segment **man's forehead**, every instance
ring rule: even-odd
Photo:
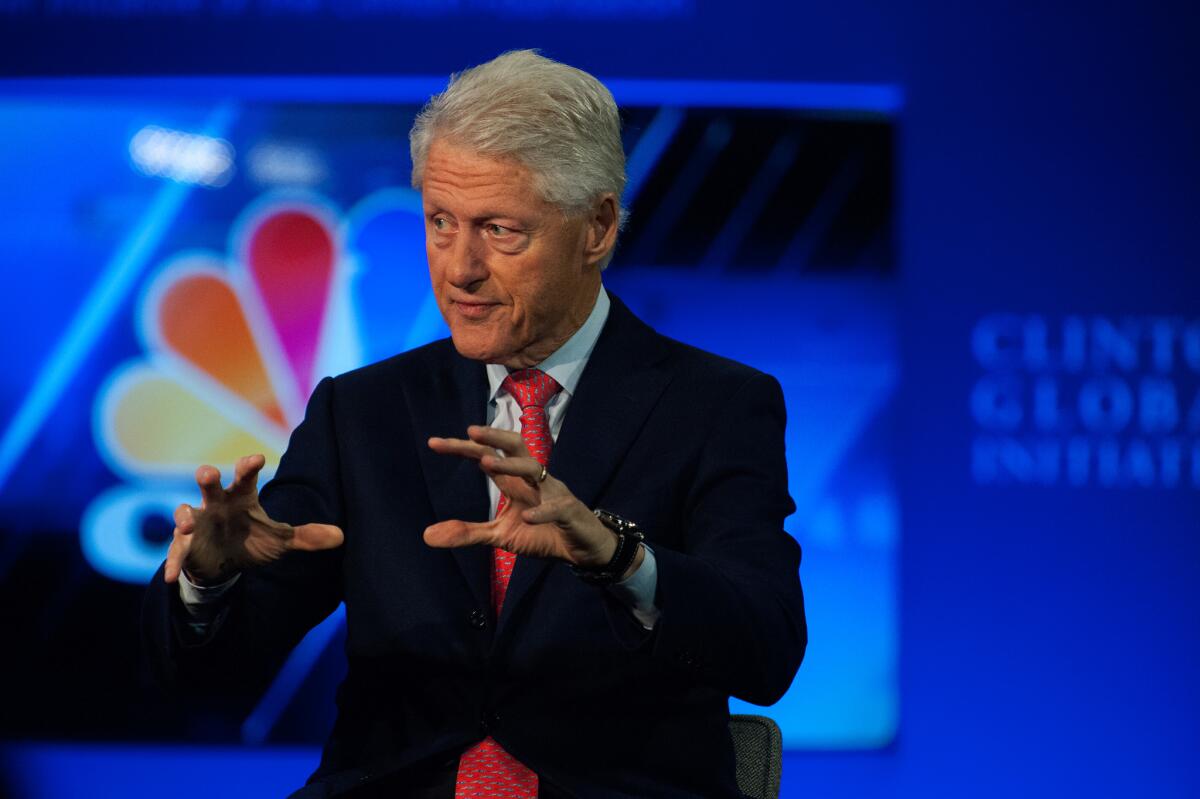
[[[525,165],[513,158],[480,153],[472,149],[436,142],[430,148],[422,179],[422,193],[427,203],[438,199],[447,200],[451,199],[475,201],[498,200],[544,203],[534,188],[533,174]]]
[[[482,151],[469,145],[458,143],[451,139],[436,138],[430,145],[426,161],[426,170],[433,164],[443,168],[467,169],[487,171],[508,172],[528,174],[530,170],[523,162],[514,155]]]

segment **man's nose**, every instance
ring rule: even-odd
[[[447,278],[456,287],[465,289],[473,287],[487,278],[489,274],[481,241],[478,237],[466,231],[457,236],[451,255]]]

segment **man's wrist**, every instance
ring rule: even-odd
[[[640,544],[645,536],[636,524],[606,510],[597,509],[593,512],[601,525],[613,534],[611,554],[601,565],[575,565],[571,567],[576,576],[587,582],[598,585],[611,585],[626,578],[635,571],[644,555]],[[602,559],[609,550],[608,542],[597,556]]]
[[[644,630],[651,630],[656,626],[660,613],[656,604],[657,586],[657,570],[653,548],[643,542],[639,548],[639,562],[624,579],[606,587],[606,590],[627,607],[631,614]]]
[[[181,573],[186,575],[193,585],[200,587],[212,587],[227,583],[242,571],[236,567],[232,559],[226,557],[221,564],[210,569],[197,569],[194,565],[190,567],[186,565],[181,569]]]
[[[600,539],[601,543],[591,558],[586,561],[575,564],[578,568],[595,571],[603,568],[611,562],[617,551],[620,541],[619,535],[595,518],[596,525],[601,529]]]
[[[181,571],[181,576],[187,580],[193,587],[202,589],[212,587],[220,584],[221,580],[217,579],[205,579],[184,567]]]
[[[620,578],[621,582],[627,580],[635,574],[642,565],[645,559],[645,548],[643,543],[639,541],[636,554],[633,561]]]
[[[219,602],[240,577],[240,572],[233,575],[221,583],[210,585],[199,584],[184,570],[179,577],[179,596],[183,603],[190,611]]]

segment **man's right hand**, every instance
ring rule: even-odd
[[[257,477],[265,462],[263,455],[240,457],[235,467],[235,478],[227,490],[221,486],[219,470],[207,465],[197,468],[196,478],[202,497],[200,509],[182,503],[174,513],[174,537],[167,554],[163,579],[168,583],[174,583],[185,568],[190,580],[209,585],[224,581],[248,568],[272,562],[292,550],[316,551],[335,548],[342,545],[344,538],[342,530],[334,525],[313,523],[295,526],[274,521],[267,516],[258,500]]]

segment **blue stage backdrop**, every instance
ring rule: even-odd
[[[1193,4],[773,2],[769,0],[520,0],[240,1],[12,0],[0,9],[0,254],[4,270],[0,388],[0,617],[5,625],[0,796],[143,796],[282,795],[304,778],[330,714],[329,686],[338,679],[339,619],[317,631],[257,705],[178,719],[139,698],[135,636],[141,577],[164,546],[164,504],[186,491],[181,469],[202,449],[277,448],[314,374],[391,353],[435,334],[409,218],[404,136],[415,102],[454,71],[515,47],[533,47],[609,80],[625,109],[634,185],[632,224],[607,281],[664,331],[776,371],[788,392],[791,484],[800,509],[787,526],[802,542],[813,640],[793,692],[776,709],[788,736],[784,797],[1198,797],[1200,692],[1193,668],[1200,653],[1200,267],[1200,118],[1194,102],[1200,16]],[[231,373],[214,373],[202,347],[163,312],[196,293],[253,347]],[[177,415],[203,420],[202,436],[141,434]],[[297,325],[271,315],[285,295],[309,309]],[[310,278],[285,288],[274,278],[297,259]],[[230,748],[240,739],[273,742],[272,747]]]

